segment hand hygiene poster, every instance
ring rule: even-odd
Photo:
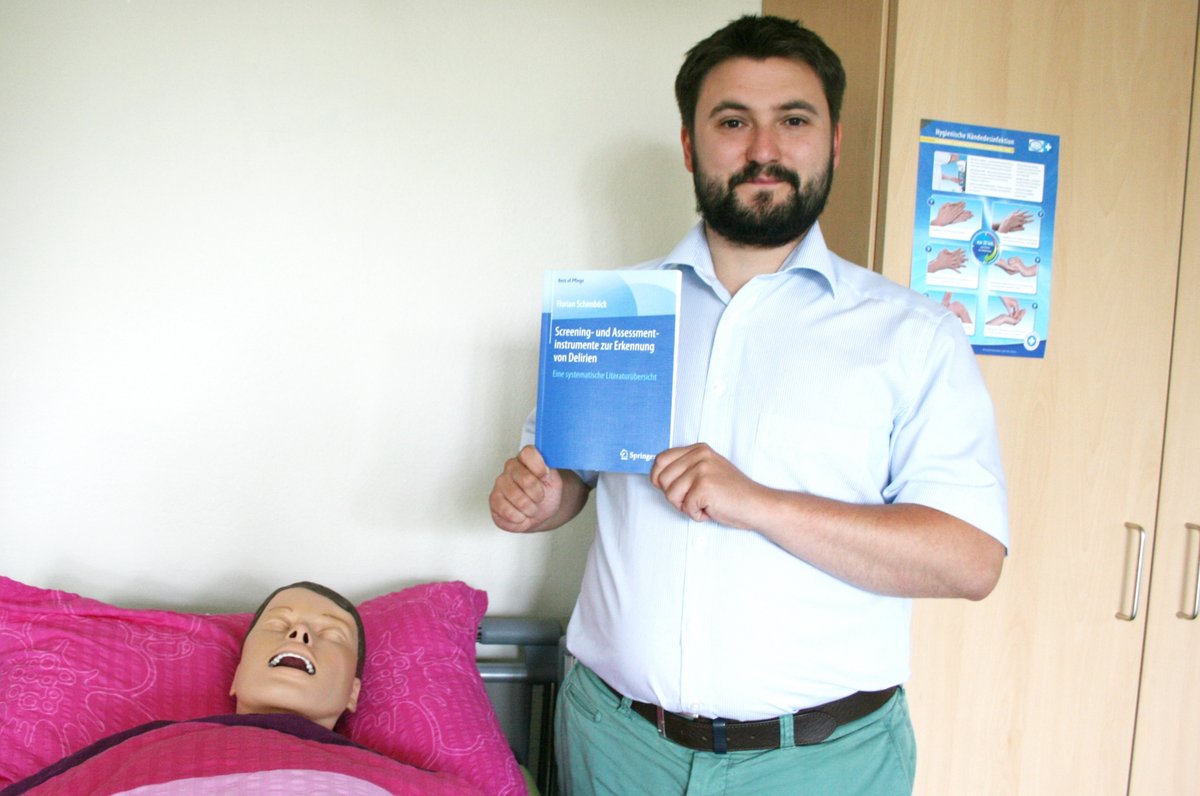
[[[1058,176],[1059,136],[926,120],[921,125],[911,287],[950,309],[959,319],[976,353],[1041,358],[1045,355],[1050,312],[1053,236]]]

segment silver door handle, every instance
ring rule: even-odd
[[[1200,617],[1200,546],[1198,546],[1198,558],[1196,575],[1196,579],[1194,585],[1194,602],[1191,614],[1183,611],[1176,612],[1177,618],[1193,621]],[[1185,529],[1188,531],[1200,531],[1200,525],[1192,523],[1185,523]],[[1185,568],[1185,578],[1186,576],[1186,566]]]
[[[1138,555],[1131,610],[1128,615],[1118,612],[1116,618],[1126,621],[1132,621],[1136,619],[1138,613],[1146,537],[1146,530],[1141,526],[1133,523],[1125,522],[1125,528],[1131,531],[1135,531],[1139,534]]]

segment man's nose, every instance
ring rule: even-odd
[[[760,126],[755,128],[750,144],[749,158],[755,162],[762,164],[776,162],[780,156],[779,142],[775,130],[769,126]]]
[[[299,641],[305,645],[309,645],[311,640],[310,634],[306,626],[300,625],[292,628],[287,637]]]

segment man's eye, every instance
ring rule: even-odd
[[[784,122],[785,125],[792,127],[800,127],[807,124],[807,119],[800,117],[788,117]]]
[[[739,119],[726,119],[721,121],[721,126],[730,129],[736,129],[744,126],[743,122]]]

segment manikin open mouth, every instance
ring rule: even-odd
[[[269,667],[273,668],[281,666],[298,669],[306,672],[310,675],[315,675],[315,666],[310,660],[299,654],[287,652],[276,654],[268,663]]]

